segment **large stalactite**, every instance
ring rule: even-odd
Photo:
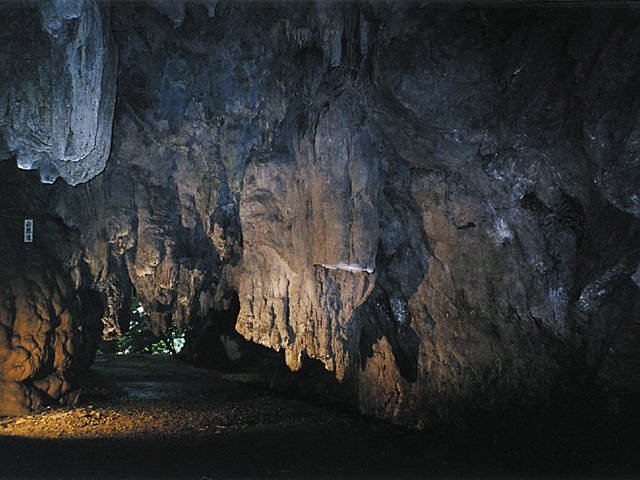
[[[0,80],[4,86],[2,119],[0,130],[9,151],[16,155],[18,167],[28,170],[39,170],[42,183],[53,183],[59,176],[72,185],[88,181],[103,170],[110,153],[112,126],[115,102],[116,50],[111,39],[109,9],[91,0],[81,0],[4,5],[2,9],[5,23],[3,30],[3,63],[6,67],[1,74]]]
[[[236,328],[247,339],[282,352],[292,370],[317,359],[343,383],[346,396],[364,412],[418,427],[490,412],[517,413],[595,386],[635,397],[640,393],[637,363],[640,332],[640,12],[635,8],[515,8],[418,2],[116,2],[109,8],[92,2],[63,3],[54,13],[64,20],[51,22],[51,12],[7,6],[3,29],[41,66],[31,71],[12,52],[2,51],[10,72],[30,72],[28,75],[8,76],[10,96],[0,114],[0,151],[23,167],[37,126],[48,140],[39,152],[48,157],[33,164],[43,176],[51,164],[68,184],[40,185],[29,175],[3,163],[3,175],[27,186],[16,204],[15,188],[2,191],[2,218],[44,216],[57,227],[40,230],[35,244],[39,256],[22,260],[34,272],[37,264],[45,267],[36,279],[6,261],[2,284],[5,285],[0,336],[0,371],[15,412],[69,395],[44,380],[52,375],[71,377],[77,366],[86,365],[100,319],[107,335],[119,335],[133,288],[159,331],[173,324],[190,330],[191,357],[213,346],[203,340],[217,320],[239,310]],[[65,45],[68,70],[54,70],[42,48],[31,44],[49,43],[52,56]],[[20,227],[2,229],[3,240],[13,253],[23,247],[15,244]],[[19,301],[50,313],[19,316]],[[46,131],[47,119],[66,115],[67,120]],[[62,5],[76,6],[80,15],[65,14]],[[76,125],[78,110],[91,114]],[[111,126],[109,109],[118,101]],[[65,43],[53,34],[64,29]],[[53,83],[52,74],[70,81]]]

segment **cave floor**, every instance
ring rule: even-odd
[[[141,479],[296,478],[511,478],[515,475],[537,478],[562,477],[577,473],[573,469],[580,460],[560,465],[552,459],[537,458],[533,452],[485,450],[479,445],[465,445],[423,432],[411,431],[334,406],[327,406],[284,395],[267,388],[259,374],[223,374],[190,366],[169,356],[99,356],[87,379],[79,406],[72,408],[53,408],[24,417],[0,419],[0,479]]]

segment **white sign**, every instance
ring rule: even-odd
[[[29,243],[33,241],[33,219],[25,219],[24,222],[24,242]]]

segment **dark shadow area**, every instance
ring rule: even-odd
[[[283,354],[279,368],[269,372],[269,379],[268,388],[275,394],[284,398],[296,398],[309,404],[331,408],[345,413],[356,414],[358,410],[351,386],[347,383],[342,383],[337,380],[334,372],[328,371],[320,360],[313,359],[305,355],[303,358],[301,370],[292,372],[286,367]]]
[[[3,479],[33,478],[37,479],[110,478],[332,478],[487,478],[630,478],[637,473],[637,460],[628,457],[628,465],[611,464],[601,459],[582,458],[578,453],[515,449],[511,446],[487,446],[456,443],[424,434],[364,422],[347,430],[342,424],[317,426],[299,425],[280,426],[214,435],[153,438],[120,438],[77,440],[46,440],[0,437]],[[603,446],[607,451],[614,446]]]
[[[372,356],[373,345],[384,336],[390,344],[399,372],[406,381],[414,383],[418,378],[420,339],[414,330],[407,302],[415,293],[427,273],[427,260],[430,255],[430,242],[424,228],[420,211],[415,199],[410,195],[413,172],[406,164],[395,170],[387,168],[384,174],[385,180],[382,191],[385,199],[379,220],[380,236],[376,257],[377,278],[375,287],[366,302],[357,309],[354,315],[360,318],[361,329],[359,345],[360,368],[364,369],[367,359]],[[393,147],[387,144],[384,150],[393,151]],[[403,164],[399,156],[394,160],[399,164]]]
[[[399,316],[394,314],[394,308],[386,294],[380,287],[376,286],[370,296],[369,300],[356,311],[356,315],[369,321],[363,321],[363,327],[360,334],[359,353],[359,365],[361,369],[365,368],[367,360],[373,356],[373,345],[383,337],[387,338],[391,346],[398,370],[406,381],[416,382],[418,375],[419,338],[412,328],[408,316],[401,321],[397,320]]]
[[[378,434],[361,437],[361,432],[339,432],[329,427],[320,432],[298,428],[235,434],[203,439],[189,438],[67,440],[36,440],[20,438],[0,439],[3,456],[4,478],[96,478],[285,478],[387,478],[420,477],[430,474],[445,476],[446,471],[465,472],[468,459],[458,458],[455,465],[447,465],[442,456],[414,436]],[[401,441],[402,445],[389,446],[392,441]],[[424,455],[423,449],[430,449],[430,455]]]
[[[212,310],[205,319],[195,321],[186,332],[185,339],[185,345],[179,355],[180,359],[197,367],[212,369],[221,372],[235,372],[256,373],[270,371],[277,371],[285,366],[282,355],[268,348],[246,340],[235,330],[235,326],[240,308],[237,293],[234,293],[234,297],[230,302],[230,308],[226,310]]]
[[[321,362],[305,355],[300,371],[293,372],[286,366],[284,351],[279,352],[246,340],[235,329],[239,307],[237,300],[229,311],[213,311],[201,327],[190,330],[187,335],[185,346],[178,356],[180,360],[192,365],[219,373],[226,378],[258,384],[276,395],[292,398],[298,398],[310,403],[331,406],[348,411],[355,411],[353,393],[346,385],[336,380],[334,373],[326,370]]]
[[[539,413],[523,408],[521,419],[506,426],[498,411],[470,411],[471,405],[451,402],[451,407],[468,417],[476,415],[476,426],[463,432],[455,425],[439,425],[436,430],[416,431],[381,421],[324,401],[327,396],[336,397],[322,378],[329,374],[315,361],[304,361],[303,372],[291,373],[280,383],[266,384],[261,378],[238,371],[232,374],[192,367],[169,355],[100,355],[84,380],[79,408],[50,410],[18,419],[0,419],[0,479],[92,479],[316,478],[632,478],[640,472],[640,454],[636,440],[640,431],[638,421],[620,425],[601,413],[606,399],[593,390],[566,403],[556,402],[554,411],[541,404]],[[638,404],[623,396],[617,408],[627,413],[637,411]],[[517,398],[508,408],[517,410]]]

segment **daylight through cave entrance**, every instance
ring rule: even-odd
[[[156,325],[140,303],[134,288],[131,295],[131,302],[125,322],[127,325],[120,335],[110,335],[106,340],[103,334],[97,354],[110,353],[121,355],[138,354],[150,354],[154,355],[165,354],[178,356],[184,346],[186,332],[178,329],[173,322],[161,325]]]

